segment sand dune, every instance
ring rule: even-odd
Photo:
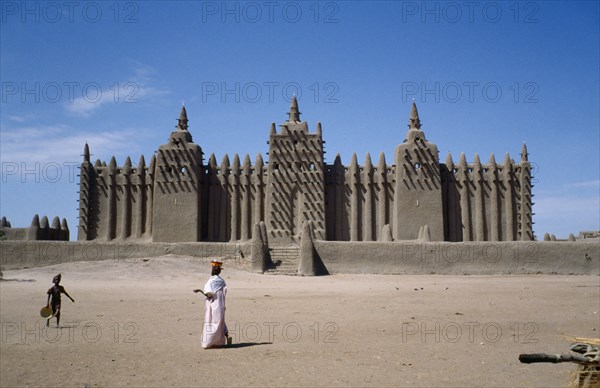
[[[204,300],[190,290],[203,286],[210,272],[205,260],[173,256],[158,258],[62,264],[53,266],[5,272],[0,287],[0,318],[2,326],[0,354],[0,386],[48,385],[93,386],[383,386],[566,386],[573,365],[525,365],[518,362],[519,353],[567,351],[569,344],[560,338],[564,334],[598,338],[600,293],[598,276],[419,276],[341,275],[322,277],[299,277],[259,275],[228,267],[222,274],[228,284],[227,321],[235,344],[229,348],[204,350],[200,347]],[[63,301],[62,329],[46,328],[39,314],[54,275],[59,272],[63,275],[62,284],[77,302]]]

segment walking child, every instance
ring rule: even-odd
[[[57,274],[53,279],[54,286],[53,286],[47,291],[48,297],[47,303],[47,307],[52,307],[52,316],[48,318],[46,324],[48,328],[51,317],[56,317],[57,321],[57,327],[60,327],[59,323],[60,321],[61,298],[61,294],[65,294],[72,302],[75,302],[73,298],[66,291],[63,286],[59,285],[61,278],[61,274]]]

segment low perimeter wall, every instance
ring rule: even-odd
[[[425,274],[470,275],[535,274],[590,275],[600,275],[600,242],[462,242],[458,243],[446,242],[347,242],[317,241],[315,245],[316,251],[331,275],[337,273],[357,274],[361,273],[382,274]]]
[[[167,255],[177,255],[194,257],[208,261],[215,258],[221,258],[234,267],[242,269],[249,269],[250,263],[250,243],[157,243],[123,242],[80,242],[72,241],[68,242],[58,241],[1,241],[0,246],[0,267],[4,270],[38,267],[70,262],[89,261],[125,261],[133,259],[157,257]]]
[[[600,245],[599,241],[589,242],[463,242],[459,243],[439,242],[349,242],[315,241],[315,250],[330,274],[342,273],[349,274],[428,274],[479,275],[522,274],[600,275]],[[131,259],[163,256],[168,254],[194,257],[208,261],[213,258],[223,258],[227,265],[237,268],[251,270],[251,243],[192,243],[76,242],[46,241],[1,241],[0,246],[0,268],[6,270],[45,266],[68,262],[109,260],[124,261]]]

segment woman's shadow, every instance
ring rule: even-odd
[[[240,343],[235,343],[228,345],[222,346],[222,348],[242,348],[254,346],[263,345],[269,345],[273,343],[271,342],[242,342]]]

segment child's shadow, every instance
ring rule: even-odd
[[[11,282],[11,281],[18,282],[36,282],[36,280],[34,279],[8,279],[0,278],[0,281],[4,281]]]
[[[79,325],[75,324],[68,324],[64,325],[59,325],[61,326],[57,329],[66,329],[75,328]]]
[[[49,325],[44,327],[46,330],[51,329],[61,330],[62,329],[70,329],[75,328],[79,325],[72,324],[68,324],[66,325],[62,325],[58,326],[54,325]],[[51,319],[53,319],[52,317]]]

